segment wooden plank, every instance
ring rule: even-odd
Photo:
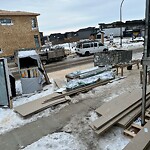
[[[106,111],[105,115],[101,115],[103,116],[101,117],[100,118],[96,120],[92,123],[95,128],[98,129],[103,126],[108,122],[112,120],[113,118],[117,116],[121,113],[123,112],[131,106],[138,102],[141,98],[142,94],[142,90],[140,89],[136,89],[138,90],[133,91],[128,95],[126,95],[126,100],[123,100],[118,103],[118,101],[117,102],[117,103],[114,102],[113,104],[112,102],[111,109],[109,107]],[[118,106],[117,108],[115,107]],[[118,100],[118,98],[116,99]]]
[[[126,130],[124,130],[124,134],[128,135],[132,137],[135,137],[136,135],[136,134],[130,131]]]
[[[95,110],[98,114],[103,115],[105,115],[113,111],[114,109],[115,107],[115,109],[121,105],[119,104],[126,103],[127,103],[127,99],[129,102],[132,97],[134,100],[139,100],[141,97],[142,90],[139,88],[140,89],[132,90],[130,93],[129,91],[122,94],[118,96],[110,101],[106,103],[105,103],[101,106]],[[136,96],[135,98],[133,97]],[[135,94],[137,95],[134,95]],[[135,99],[136,98],[138,99]]]
[[[137,108],[135,109],[127,115],[120,120],[119,121],[117,124],[119,126],[125,128],[127,128],[135,119],[136,118],[140,116],[139,111],[141,111],[141,108]],[[139,114],[139,115],[138,116],[138,114]]]
[[[142,129],[143,127],[134,123],[131,125],[131,126],[138,129]]]
[[[109,122],[104,126],[103,126],[99,129],[98,129],[94,131],[98,134],[102,134],[103,133],[110,128],[115,124],[123,117],[127,114],[129,113],[134,109],[139,106],[140,102],[139,102],[136,104],[132,107],[131,107],[119,115],[114,118],[114,119]],[[94,129],[96,128],[91,124],[90,126]]]
[[[55,99],[63,98],[63,97],[72,95],[77,93],[86,91],[94,88],[100,86],[104,85],[108,83],[114,79],[110,79],[108,80],[102,80],[101,82],[101,80],[94,84],[89,85],[79,88],[66,92],[68,91],[66,91],[62,94],[58,96],[55,97]],[[52,100],[50,99],[46,100],[43,102],[46,103]]]
[[[14,111],[15,111],[21,115],[21,116],[25,117],[29,115],[33,114],[37,112],[41,112],[40,111],[45,109],[51,106],[67,101],[65,98],[62,98],[57,100],[51,101],[47,103],[43,103],[45,100],[46,99],[52,98],[54,95],[54,97],[59,94],[55,93],[53,94],[52,94],[48,96],[43,97],[33,101],[27,103],[16,107],[15,106]]]
[[[141,107],[139,107],[135,109],[127,115],[120,120],[117,124],[122,127],[126,128],[135,120],[141,115]],[[150,94],[147,94],[147,98],[146,107],[149,107],[150,103]]]
[[[137,97],[138,96],[137,100],[138,99],[142,98],[141,97],[142,90],[141,89],[141,88],[136,89],[135,91],[135,89],[129,92],[129,91],[122,94],[118,96],[112,100],[106,103],[105,103],[101,106],[95,110],[98,114],[103,115],[104,115],[111,112],[112,110],[113,112],[114,107],[117,108],[115,107],[120,105],[120,103],[124,102],[122,103],[126,102],[126,101],[130,95],[131,98],[131,93],[134,98],[134,92],[139,94],[135,96]],[[147,96],[149,96],[150,87],[147,87]]]
[[[137,134],[131,141],[123,150],[146,150],[148,147],[150,143],[150,122],[149,120],[146,124]]]

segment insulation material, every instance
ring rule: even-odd
[[[89,77],[94,76],[103,72],[106,71],[110,70],[112,67],[111,66],[101,67],[97,67],[99,66],[95,67],[89,69],[76,71],[66,75],[67,80],[74,79],[78,79],[76,78],[80,79],[83,79]]]
[[[70,90],[84,86],[95,83],[101,80],[103,81],[106,80],[112,79],[116,76],[115,75],[113,71],[108,71],[104,72],[100,74],[90,77],[83,79],[76,79],[70,80],[67,84],[66,89],[69,90]]]

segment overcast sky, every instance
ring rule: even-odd
[[[25,11],[34,12],[40,13],[40,16],[38,18],[39,27],[40,31],[43,31],[44,35],[47,35],[53,33],[62,33],[70,31],[76,31],[79,29],[91,26],[93,27],[97,27],[99,22],[100,23],[108,23],[116,21],[119,21],[120,4],[122,0],[0,0],[0,9],[9,10]],[[146,0],[124,0],[122,11],[123,21],[137,19],[143,19],[145,16],[145,8]]]

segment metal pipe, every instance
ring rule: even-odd
[[[120,23],[122,23],[122,7],[124,0],[122,0],[120,7]],[[122,24],[120,27],[120,47],[122,47]]]
[[[143,64],[143,77],[142,92],[142,106],[141,110],[142,108],[141,125],[144,126],[145,124],[145,115],[146,99],[147,83],[147,65],[145,64]],[[146,6],[145,19],[146,17],[145,22],[145,35],[144,50],[143,59],[146,59],[148,56],[148,49],[149,51],[148,46],[149,45],[148,42],[149,42],[148,39],[150,38],[148,38],[150,30],[149,25],[149,19],[150,21],[149,12],[150,14],[149,9],[150,6],[148,5],[150,4],[149,2],[150,0],[146,0]]]

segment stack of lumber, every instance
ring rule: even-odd
[[[121,126],[123,126],[127,124],[135,119],[135,117],[139,116],[141,112],[141,107],[140,109],[141,104],[142,90],[141,88],[137,88],[139,89],[135,89],[129,92],[129,91],[121,95],[106,103],[100,107],[96,109],[96,111],[101,117],[96,120],[90,124],[90,125],[94,131],[98,134],[102,134],[103,133],[114,125],[118,123],[123,125]],[[150,101],[149,100],[147,100],[146,105],[148,106],[150,105]],[[150,94],[147,94],[147,99],[148,99],[150,98]],[[149,87],[147,91],[149,91],[150,88]]]

